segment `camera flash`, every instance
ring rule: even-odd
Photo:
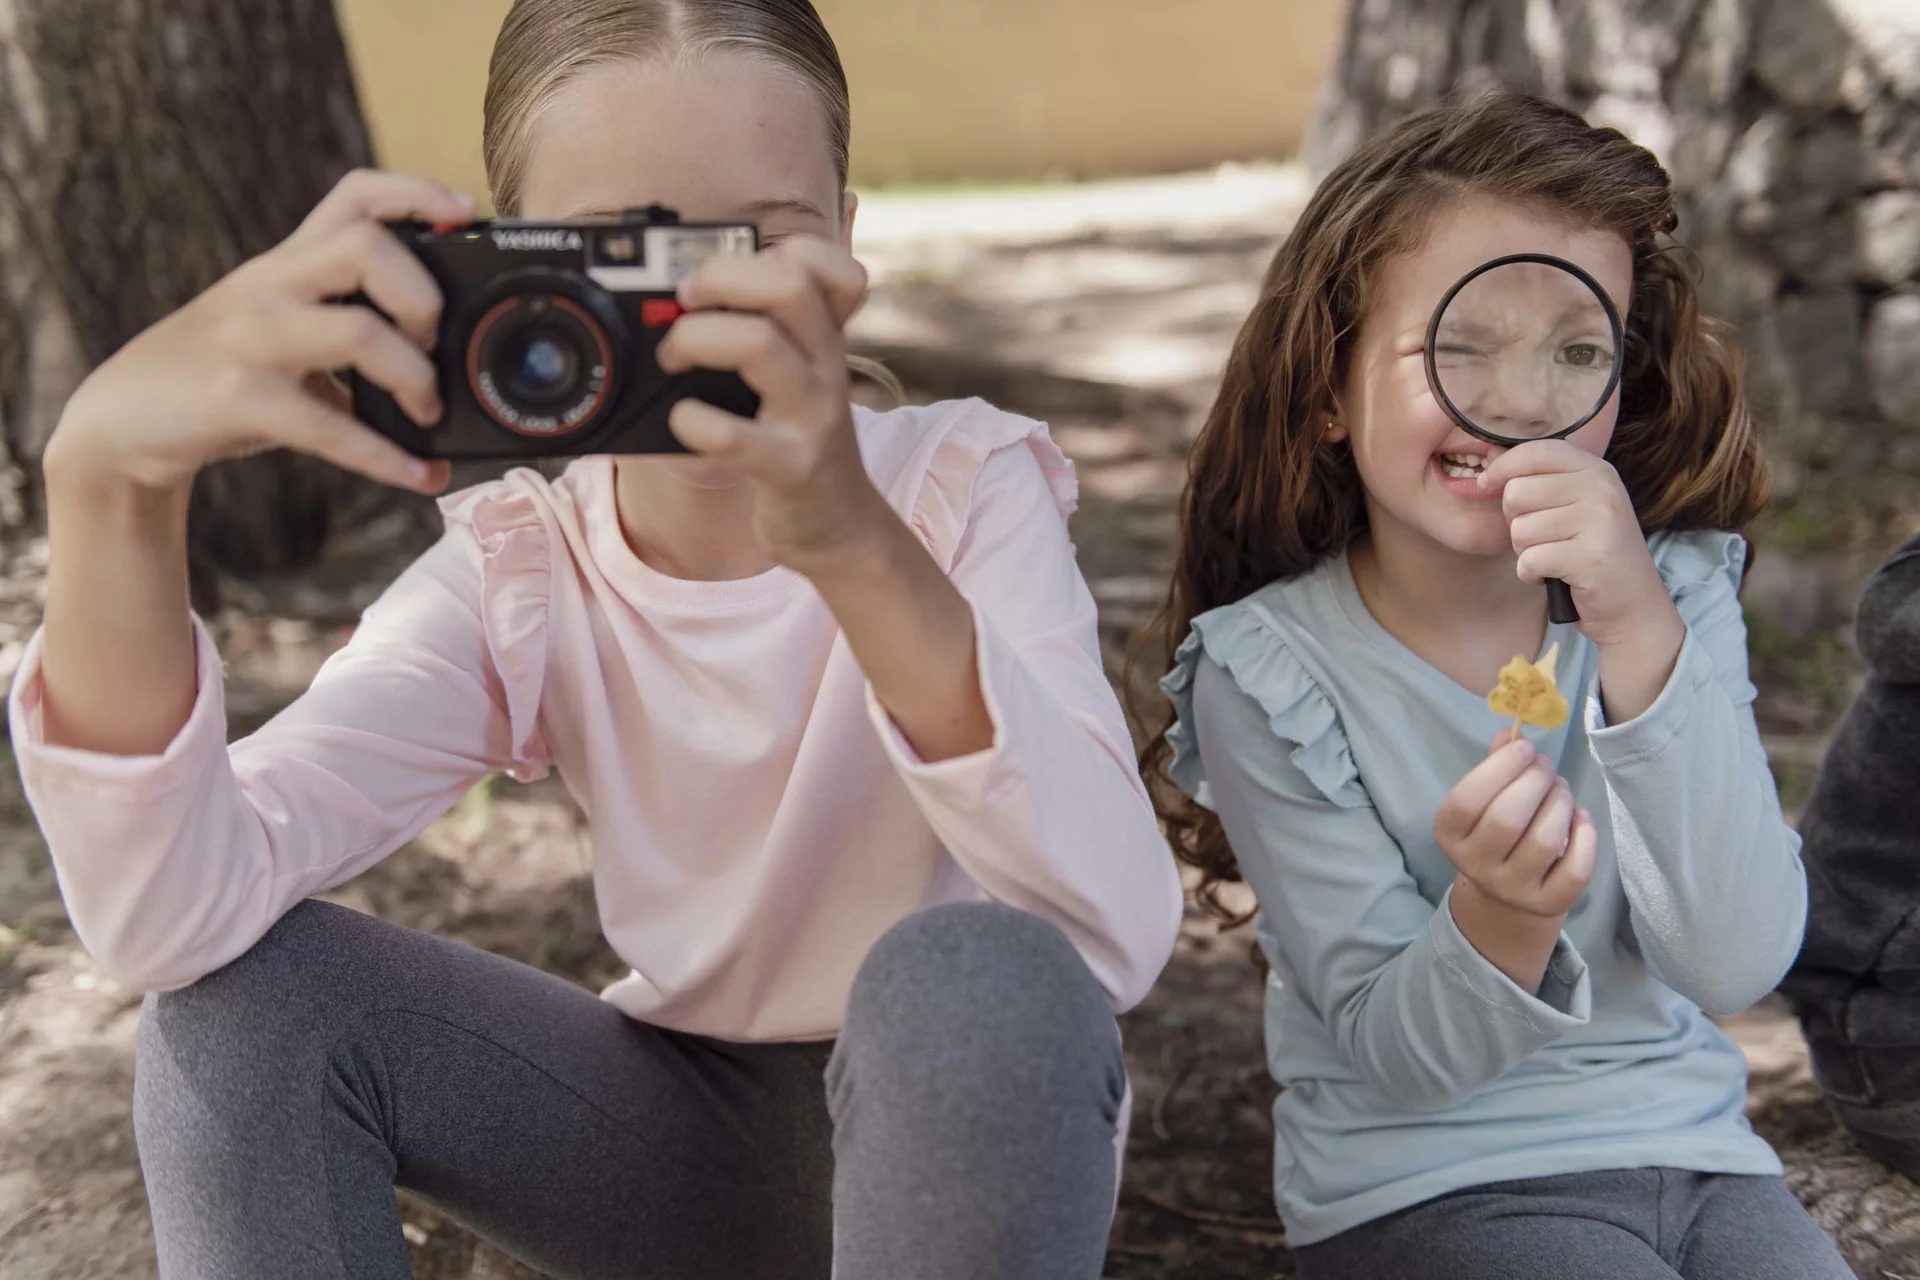
[[[607,261],[625,263],[634,261],[637,256],[637,247],[634,238],[628,234],[621,233],[607,236],[602,242],[602,252]]]

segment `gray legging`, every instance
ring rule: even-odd
[[[139,1032],[134,1115],[163,1274],[171,1280],[393,1280],[411,1275],[392,1187],[404,1186],[520,1259],[554,1277],[645,1277],[663,1280],[953,1280],[1098,1278],[1115,1197],[1115,1135],[1125,1076],[1116,1025],[1089,970],[1058,929],[1030,915],[990,903],[935,907],[900,922],[873,947],[858,973],[838,1044],[739,1045],[659,1029],[632,1020],[590,993],[519,963],[331,905],[300,904],[244,957],[186,989],[149,997]]]
[[[1778,1177],[1709,1174],[1658,1167],[1569,1174],[1480,1186],[1449,1194],[1298,1250],[1300,1280],[1666,1280],[1854,1280],[1851,1268]]]

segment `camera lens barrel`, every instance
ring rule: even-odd
[[[471,327],[464,351],[465,372],[476,404],[498,427],[527,438],[558,438],[592,430],[618,398],[619,369],[626,336],[619,312],[602,289],[576,273],[534,267],[501,279]]]

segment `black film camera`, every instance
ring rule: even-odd
[[[758,412],[758,398],[736,374],[701,369],[670,377],[659,370],[654,350],[680,312],[675,286],[712,255],[756,253],[759,233],[752,223],[682,223],[673,211],[654,206],[612,219],[545,222],[494,220],[447,228],[406,221],[390,228],[437,280],[445,298],[436,353],[445,412],[437,426],[420,428],[383,389],[354,374],[350,378],[355,416],[418,457],[459,459],[518,459],[602,453],[684,452],[667,427],[668,411],[689,396],[749,418]]]

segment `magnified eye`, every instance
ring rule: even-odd
[[[1481,347],[1456,342],[1454,343],[1437,343],[1434,349],[1437,356],[1460,358],[1475,358],[1485,354]]]
[[[1560,362],[1582,369],[1605,368],[1610,361],[1610,353],[1606,347],[1593,343],[1573,343],[1562,348],[1559,354]]]

